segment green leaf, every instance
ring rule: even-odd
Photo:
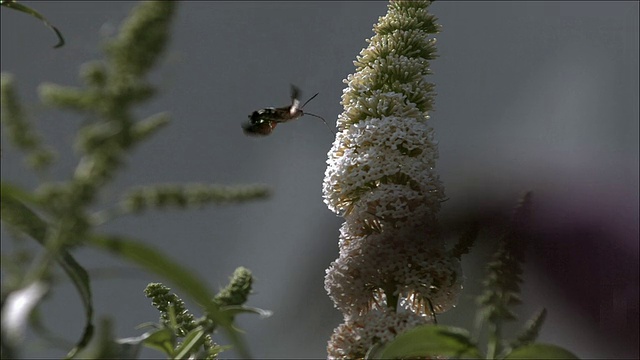
[[[248,357],[247,351],[237,331],[231,325],[231,319],[229,315],[221,311],[219,307],[213,300],[213,295],[205,285],[204,281],[200,279],[190,271],[173,261],[153,247],[134,241],[120,237],[101,235],[93,235],[90,239],[90,244],[106,250],[136,263],[142,267],[172,282],[185,293],[202,306],[216,323],[224,329],[231,342],[242,357]]]
[[[91,339],[94,331],[93,318],[93,314],[92,295],[90,285],[90,279],[88,274],[84,268],[66,251],[61,251],[61,255],[58,259],[58,261],[71,280],[80,295],[84,307],[85,313],[86,321],[82,336],[77,344],[68,355],[68,357],[72,357],[79,350],[85,347]]]
[[[234,316],[241,313],[251,313],[259,315],[262,318],[266,318],[272,316],[272,311],[262,309],[253,307],[244,306],[244,305],[237,306],[228,306],[222,307],[222,311],[231,315]]]
[[[47,230],[47,223],[22,202],[33,202],[33,198],[30,194],[19,188],[5,183],[0,184],[0,218],[7,224],[23,232],[31,237],[43,246],[45,245],[45,238]],[[85,269],[65,250],[58,250],[56,260],[60,265],[69,277],[80,296],[84,307],[86,320],[82,336],[75,347],[67,356],[72,357],[78,350],[86,346],[92,337],[94,328],[93,321],[93,314],[92,297],[89,276]]]
[[[186,335],[184,340],[180,346],[176,350],[173,356],[173,359],[184,359],[189,358],[192,354],[196,353],[205,340],[206,333],[203,327],[199,326],[191,331]]]
[[[1,212],[0,217],[3,222],[28,235],[43,245],[46,234],[47,226],[46,222],[41,219],[31,210],[23,202],[34,202],[33,196],[19,187],[3,182],[0,185]]]
[[[123,348],[135,349],[139,352],[141,345],[145,345],[151,348],[159,350],[164,352],[168,355],[172,355],[175,342],[175,337],[171,329],[167,328],[162,328],[147,332],[137,337],[124,338],[116,340],[116,343],[122,345]]]
[[[65,41],[59,30],[48,22],[45,17],[40,14],[36,11],[24,5],[18,3],[14,0],[5,0],[7,1],[2,1],[1,5],[30,15],[42,21],[44,24],[46,26],[53,30],[58,38],[58,43],[53,47],[56,48],[62,47],[65,43]]]
[[[140,340],[144,345],[162,351],[168,355],[173,354],[176,340],[175,335],[171,329],[167,328],[163,328],[145,334],[145,338]]]
[[[509,353],[504,359],[579,359],[577,356],[567,350],[552,344],[535,343],[518,348]]]
[[[544,308],[537,313],[529,320],[527,322],[524,327],[518,335],[509,345],[510,348],[518,348],[528,344],[532,343],[536,340],[538,336],[542,326],[546,318],[547,311]]]
[[[450,357],[483,358],[475,344],[471,341],[469,333],[465,329],[438,325],[423,325],[415,328],[399,335],[385,346],[378,352],[371,355],[377,359],[406,358],[422,356],[445,356]]]

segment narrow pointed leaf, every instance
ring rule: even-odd
[[[537,339],[541,328],[546,318],[547,310],[543,308],[543,309],[534,315],[525,325],[523,329],[516,339],[511,342],[510,347],[512,348],[517,348],[522,346],[527,345],[533,342]]]
[[[222,308],[222,312],[223,311],[233,316],[242,313],[251,313],[259,315],[262,318],[266,318],[272,316],[272,311],[262,309],[253,307],[243,306],[227,306]]]
[[[3,222],[24,233],[32,238],[42,245],[44,245],[44,239],[46,235],[47,223],[38,216],[28,207],[23,203],[34,201],[29,193],[15,186],[2,182],[0,186],[0,197],[1,201],[0,216]]]
[[[53,48],[57,48],[61,47],[66,43],[60,31],[54,26],[49,23],[46,18],[36,11],[24,5],[18,3],[15,1],[11,0],[9,1],[3,1],[2,5],[7,7],[27,14],[31,16],[35,17],[43,22],[45,26],[46,26],[53,30],[58,38],[58,43]]]
[[[7,224],[25,233],[44,246],[44,239],[46,235],[47,227],[47,223],[43,220],[22,202],[33,201],[30,194],[14,186],[2,182],[0,194],[0,218]],[[85,315],[86,319],[84,329],[80,339],[74,349],[67,355],[71,357],[80,349],[86,346],[91,339],[94,330],[92,296],[90,285],[89,275],[86,271],[67,251],[59,250],[56,259],[67,275],[78,292],[84,307]]]
[[[181,345],[177,348],[173,357],[175,359],[185,359],[197,352],[199,348],[204,342],[206,333],[202,327],[197,327],[191,331],[185,336],[184,340]]]

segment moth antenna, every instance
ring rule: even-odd
[[[318,95],[320,93],[317,93],[314,95],[305,102],[300,109],[303,109],[306,104],[308,103]]]
[[[335,132],[330,128],[328,124],[325,120],[325,119],[320,116],[310,113],[306,112],[303,114],[308,115],[321,119],[323,122],[331,132],[334,136],[335,134]],[[315,98],[315,95],[314,96]]]
[[[427,298],[426,300],[427,300],[429,307],[430,312],[434,322],[434,324],[438,324],[436,316],[433,305],[430,299]]]

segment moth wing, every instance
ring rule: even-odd
[[[292,102],[300,98],[300,92],[299,88],[294,85],[291,85],[291,94]]]
[[[300,107],[300,103],[299,99],[300,95],[300,90],[295,85],[291,85],[291,96],[292,104],[289,110],[290,114],[293,115],[297,113]]]
[[[294,115],[299,111],[300,105],[300,101],[296,98],[294,98],[292,102],[292,104],[289,110],[290,115]]]

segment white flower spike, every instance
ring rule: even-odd
[[[435,39],[430,36],[439,30],[434,17],[427,12],[430,1],[392,1],[388,6],[388,12],[374,27],[375,34],[354,62],[357,71],[343,80],[347,86],[342,95],[343,113],[339,115],[337,124],[339,131],[329,152],[323,187],[324,200],[329,209],[345,219],[339,241],[340,257],[326,270],[325,287],[336,306],[344,315],[345,322],[336,329],[328,345],[329,358],[345,358],[362,357],[375,341],[383,342],[414,326],[435,321],[435,313],[441,313],[454,306],[462,286],[463,277],[459,259],[446,250],[444,242],[439,236],[437,217],[442,202],[446,199],[443,187],[435,170],[438,148],[428,120],[433,101],[433,86],[424,78],[430,74],[429,61],[435,57]]]

